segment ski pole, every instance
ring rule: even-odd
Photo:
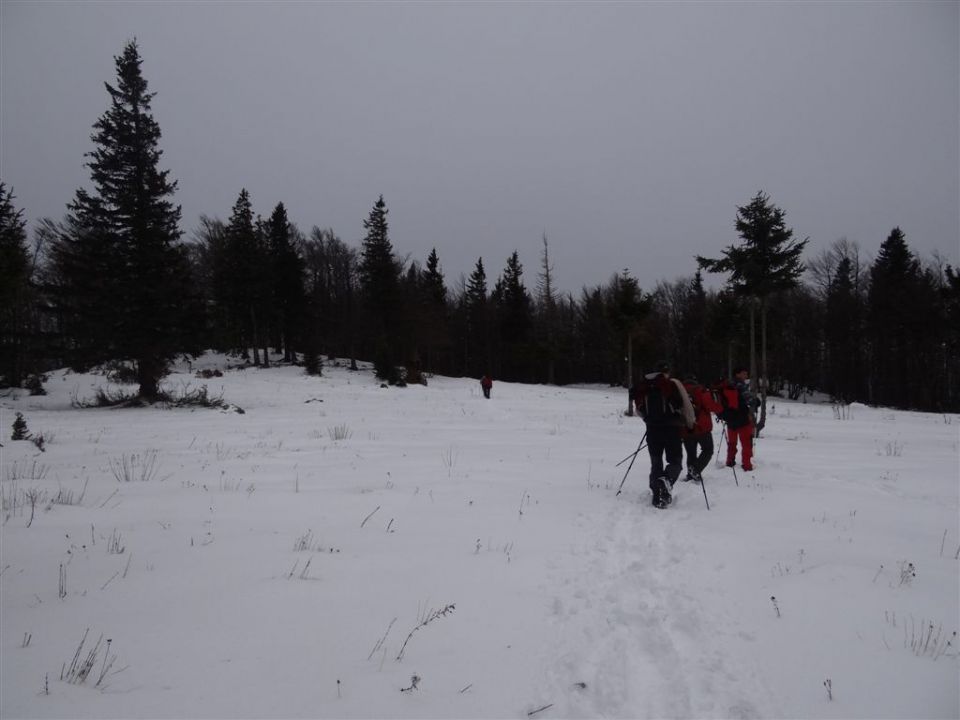
[[[705,482],[703,478],[701,472],[700,477],[700,482],[703,492],[706,504],[707,509],[709,512],[710,508],[705,487]]]
[[[615,496],[619,496],[621,494],[623,486],[628,475],[636,458],[643,446],[647,433],[645,432],[637,449],[624,475],[617,492]]]

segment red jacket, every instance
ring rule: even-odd
[[[696,415],[696,422],[693,429],[687,432],[688,435],[697,435],[713,431],[711,413],[720,413],[724,408],[715,400],[713,394],[701,384],[683,383],[692,402]]]

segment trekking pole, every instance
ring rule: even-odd
[[[701,473],[700,478],[700,482],[703,492],[706,504],[707,509],[709,512],[710,508],[705,487],[705,482]]]
[[[619,496],[621,494],[623,486],[628,475],[636,458],[643,446],[646,438],[647,433],[645,432],[637,449],[633,455],[633,458],[630,463],[624,475],[617,492],[615,496]]]
[[[729,458],[729,448],[730,444],[728,432],[726,423],[723,423],[723,432],[727,447],[727,453]],[[734,476],[737,487],[739,487],[735,464],[730,467],[733,471]]]
[[[633,453],[627,456],[622,460],[618,463],[617,463],[615,467],[618,467],[631,458],[635,458],[638,453],[643,449],[644,444],[644,440],[642,438],[640,445]]]

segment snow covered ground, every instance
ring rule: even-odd
[[[329,718],[955,718],[960,715],[958,466],[960,417],[856,407],[839,419],[829,405],[775,401],[750,474],[712,465],[705,475],[710,511],[699,486],[678,483],[675,504],[663,512],[650,507],[645,450],[616,496],[626,465],[615,465],[635,449],[644,429],[639,419],[624,417],[625,391],[496,383],[488,402],[474,379],[431,378],[429,387],[381,388],[369,372],[327,366],[321,379],[306,377],[299,368],[231,370],[207,381],[193,377],[198,368],[225,367],[225,357],[209,355],[167,378],[171,388],[206,386],[245,413],[211,409],[72,409],[70,398],[92,398],[104,376],[51,373],[46,397],[2,397],[2,549],[0,559],[0,717]],[[31,442],[9,440],[15,410],[48,442],[42,454]]]

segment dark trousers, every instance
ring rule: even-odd
[[[483,393],[485,398],[490,399],[491,389],[490,387],[484,387],[486,386],[482,387]]]
[[[693,471],[698,474],[702,472],[707,467],[714,452],[714,443],[711,432],[707,432],[699,434],[686,436],[683,440],[684,447],[686,452],[688,472]]]
[[[651,469],[649,479],[649,485],[656,495],[659,491],[658,479],[664,475],[668,477],[671,483],[676,482],[682,470],[683,450],[679,427],[661,426],[647,426],[647,442],[648,450],[651,460]],[[664,463],[664,456],[666,460],[666,467]]]

